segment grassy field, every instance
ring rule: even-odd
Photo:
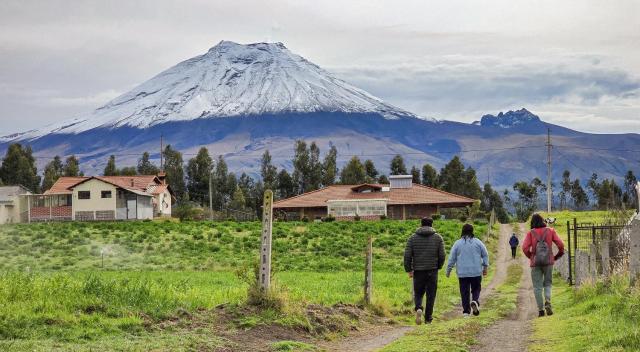
[[[567,221],[573,223],[574,218],[576,219],[578,224],[594,224],[617,223],[629,221],[632,211],[625,211],[627,212],[619,211],[614,212],[608,211],[560,211],[549,213],[543,212],[539,213],[545,218],[550,217],[556,218],[556,222],[553,226],[558,234],[562,239],[566,239],[567,235]]]
[[[609,281],[583,286],[575,291],[560,280],[554,282],[554,298],[555,314],[542,320],[534,320],[534,333],[531,341],[541,341],[541,344],[533,343],[529,351],[538,352],[551,350],[560,352],[579,351],[640,351],[640,288],[629,288],[628,277],[617,277]]]
[[[10,347],[15,350],[94,349],[144,350],[150,346],[162,350],[189,350],[188,346],[215,346],[221,342],[209,333],[186,329],[180,333],[185,340],[172,338],[167,330],[151,328],[184,314],[196,314],[220,304],[239,305],[245,300],[247,285],[234,272],[249,273],[258,251],[260,223],[209,222],[119,222],[115,223],[64,223],[0,226],[0,349]],[[405,314],[411,311],[410,281],[402,269],[402,255],[406,239],[419,225],[414,220],[346,223],[276,223],[274,227],[274,282],[290,306],[300,307],[310,303],[329,305],[340,303],[360,303],[362,296],[365,239],[368,234],[374,235],[374,304],[379,314]],[[447,279],[442,276],[435,309],[442,312],[457,303],[457,284],[454,278]],[[445,239],[447,250],[459,236],[462,224],[455,220],[436,221],[435,226]],[[254,324],[265,319],[287,324],[306,324],[303,316],[288,317],[286,313],[252,317],[238,324]],[[486,232],[486,224],[476,223],[477,234]]]

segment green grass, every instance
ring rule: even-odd
[[[537,352],[548,351],[550,347],[559,352],[572,351],[640,351],[640,288],[629,288],[627,277],[617,277],[609,281],[583,286],[575,291],[560,280],[554,281],[554,316],[535,320],[533,324],[534,332],[531,340],[541,342],[531,344],[530,351]]]
[[[184,312],[191,315],[223,303],[238,307],[246,298],[246,285],[232,271],[249,269],[258,253],[260,223],[156,222],[115,222],[111,223],[62,223],[0,226],[0,348],[19,350],[173,350],[212,349],[222,342],[210,333],[191,328],[176,328],[181,337],[171,338],[171,331],[152,328],[166,321],[173,321]],[[380,222],[330,223],[276,223],[274,227],[274,284],[292,306],[301,307],[309,303],[326,305],[361,302],[362,296],[365,238],[371,233],[374,237],[374,309],[381,314],[404,314],[411,311],[410,281],[402,268],[402,256],[407,237],[419,226],[416,221],[389,221]],[[278,315],[252,316],[237,322],[239,328],[268,321],[305,326],[304,317],[288,312]],[[457,303],[457,282],[442,275],[436,309],[443,311]],[[444,238],[448,249],[459,236],[462,223],[456,220],[436,221],[435,226]],[[476,233],[486,233],[486,224],[476,223]]]
[[[498,288],[496,293],[484,305],[480,316],[465,319],[461,317],[444,321],[435,320],[432,325],[421,325],[403,337],[395,341],[381,350],[383,352],[404,352],[419,351],[423,352],[460,351],[467,351],[469,347],[475,343],[475,338],[482,328],[486,327],[514,311],[517,298],[517,291],[522,273],[522,267],[514,263],[508,269],[508,277],[505,283]]]
[[[544,212],[539,213],[545,218],[550,217],[556,217],[556,222],[553,226],[560,237],[566,240],[567,234],[567,220],[573,225],[573,219],[576,218],[578,224],[592,224],[617,223],[621,221],[628,221],[631,215],[631,212],[614,212],[597,210],[599,211],[570,211],[567,210],[550,213]]]

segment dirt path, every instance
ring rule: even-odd
[[[536,303],[532,293],[532,286],[530,272],[527,258],[520,254],[519,261],[524,268],[518,295],[518,310],[511,316],[498,322],[482,332],[478,337],[479,343],[471,350],[475,352],[488,352],[493,351],[518,352],[527,350],[528,340],[531,333],[531,327],[530,320],[536,317],[537,313]],[[524,224],[520,224],[521,234],[519,239],[521,244],[526,230]],[[499,243],[507,250],[506,240]],[[504,264],[505,271],[509,263]]]
[[[322,346],[330,351],[374,352],[380,349],[405,335],[408,332],[413,330],[414,326],[398,326],[385,329],[353,335],[341,340],[334,344]],[[494,292],[495,288],[504,282],[507,276],[507,270],[510,260],[510,249],[506,246],[499,246],[496,258],[491,258],[491,265],[497,267],[492,280],[486,287],[483,287],[481,295],[481,301],[486,301],[486,298]],[[511,226],[503,224],[500,228],[498,243],[500,244],[507,243],[512,231]],[[442,315],[442,319],[447,320],[461,314],[459,307],[454,309]]]

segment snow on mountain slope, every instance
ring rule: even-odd
[[[380,99],[341,80],[300,56],[292,53],[282,43],[258,43],[245,45],[223,40],[204,54],[177,64],[92,112],[69,121],[14,136],[14,139],[33,139],[52,133],[78,133],[99,127],[114,128],[125,126],[143,128],[172,121],[182,121],[203,118],[282,113],[287,112],[317,112],[378,113],[388,119],[417,116],[385,103]],[[13,139],[6,135],[5,140]]]

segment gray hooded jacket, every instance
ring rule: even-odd
[[[445,262],[445,253],[444,242],[441,236],[431,227],[421,227],[408,239],[404,255],[404,268],[406,272],[417,270],[432,270],[441,269]]]

